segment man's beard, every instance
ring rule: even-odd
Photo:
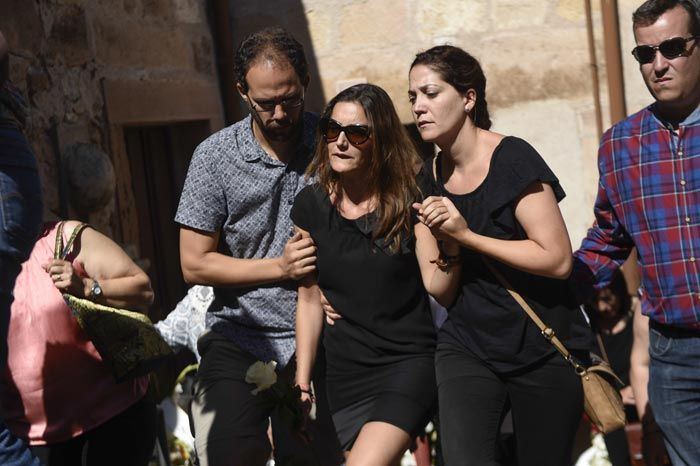
[[[290,142],[297,138],[297,137],[301,131],[303,119],[301,112],[296,122],[289,118],[281,121],[269,121],[266,126],[260,117],[260,116],[255,113],[253,115],[258,127],[262,134],[268,141],[281,142]]]

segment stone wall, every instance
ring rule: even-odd
[[[306,45],[313,76],[306,106],[319,111],[328,99],[351,82],[368,81],[382,86],[392,95],[403,122],[412,122],[406,95],[408,66],[416,52],[437,44],[450,43],[465,48],[480,59],[488,78],[487,96],[495,131],[524,137],[538,149],[560,177],[569,197],[561,204],[575,247],[591,222],[597,175],[595,159],[597,140],[583,0],[411,0],[274,0],[229,0],[234,46],[248,33],[263,26],[278,24],[287,28]],[[194,85],[217,86],[214,47],[203,0],[4,0],[0,24],[13,49],[11,72],[13,81],[28,95],[33,111],[28,131],[40,161],[47,213],[58,211],[57,158],[61,148],[76,142],[93,142],[112,154],[114,142],[105,102],[104,81],[147,83],[181,83],[185,89]],[[651,101],[629,52],[632,47],[631,12],[642,0],[618,0],[621,28],[627,106],[629,114]],[[593,0],[604,127],[609,126],[606,80],[599,1]],[[237,117],[246,114],[241,104]]]
[[[104,93],[104,80],[126,83],[173,83],[181,85],[218,87],[213,41],[206,15],[205,2],[197,0],[3,0],[0,28],[7,37],[11,50],[11,80],[25,93],[31,105],[31,115],[27,134],[33,145],[40,165],[44,193],[46,217],[59,214],[58,163],[62,149],[73,143],[94,143],[114,157]],[[109,211],[90,220],[103,230],[110,231]],[[120,220],[112,218],[112,227]],[[220,106],[212,111],[221,113]]]
[[[304,43],[314,70],[312,77],[313,108],[317,110],[341,89],[351,83],[366,81],[380,85],[389,92],[403,121],[410,124],[411,116],[406,96],[408,67],[416,53],[434,45],[448,43],[465,48],[480,60],[488,78],[487,95],[495,131],[524,137],[537,148],[559,176],[569,196],[561,204],[575,248],[593,219],[592,209],[597,183],[596,153],[598,141],[596,130],[583,0],[335,0],[279,0],[272,9],[268,3],[255,0],[230,0],[234,41],[239,42],[244,35],[262,26],[277,24],[287,28]],[[651,101],[629,51],[633,46],[630,14],[642,0],[618,0],[619,8],[628,112],[632,112]],[[600,75],[604,127],[609,126],[600,1],[592,0]]]

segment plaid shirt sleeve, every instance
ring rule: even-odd
[[[587,301],[595,289],[599,289],[609,285],[615,273],[628,257],[634,245],[632,238],[621,223],[610,202],[608,193],[610,189],[616,189],[616,186],[606,186],[605,177],[601,176],[599,183],[597,197],[594,207],[595,220],[593,225],[588,231],[579,248],[574,254],[574,266],[570,281],[572,286],[581,302]],[[611,149],[612,145],[609,139],[605,138],[599,150],[599,161],[604,161],[612,157]],[[608,178],[609,182],[615,180]],[[599,162],[599,166],[604,165]]]

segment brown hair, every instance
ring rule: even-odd
[[[419,198],[420,192],[416,183],[414,166],[421,161],[416,149],[406,130],[402,125],[389,95],[378,86],[370,84],[358,84],[342,91],[329,102],[321,117],[329,119],[335,105],[340,102],[353,102],[362,107],[367,117],[371,133],[372,149],[367,165],[368,171],[367,182],[370,192],[378,197],[378,204],[375,212],[377,219],[372,234],[373,241],[381,237],[389,247],[390,252],[395,253],[400,250],[401,241],[410,234],[412,226],[411,217],[411,204]],[[306,172],[311,176],[316,176],[321,186],[330,194],[334,194],[336,206],[342,194],[338,189],[339,176],[330,166],[327,143],[319,131],[313,159]]]
[[[302,83],[308,76],[308,66],[303,47],[294,37],[281,27],[269,27],[251,34],[244,39],[240,44],[234,55],[234,70],[237,83],[241,85],[244,91],[248,92],[248,84],[246,80],[246,74],[255,63],[262,60],[269,60],[278,65],[291,65]]]
[[[633,28],[648,26],[656,22],[661,15],[670,10],[679,6],[685,9],[689,16],[691,32],[694,35],[700,35],[700,3],[696,0],[648,0],[636,9],[633,15]]]
[[[487,130],[491,128],[491,123],[486,100],[486,77],[478,61],[471,55],[460,48],[448,45],[442,45],[433,47],[417,54],[409,69],[412,69],[418,65],[423,65],[428,67],[439,74],[442,79],[456,89],[459,93],[464,94],[471,88],[476,92],[476,101],[473,112],[474,123],[477,127]]]
[[[622,318],[631,313],[632,302],[628,290],[626,281],[622,272],[618,270],[613,277],[610,283],[606,288],[610,290],[611,294],[617,297],[619,306],[615,317]],[[598,329],[599,312],[597,306],[597,300],[599,295],[605,288],[597,291],[595,295],[589,302],[585,304],[586,313],[591,321],[591,325],[594,329]]]

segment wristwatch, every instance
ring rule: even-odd
[[[92,284],[90,290],[90,297],[98,297],[102,295],[103,291],[98,281],[93,279]]]

